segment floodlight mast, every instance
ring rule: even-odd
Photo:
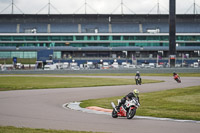
[[[12,1],[12,9],[11,13],[14,14],[14,4],[13,0]]]
[[[170,8],[169,15],[169,53],[170,67],[175,67],[176,55],[176,0],[170,0],[169,3],[169,10]]]
[[[160,14],[160,11],[159,0],[158,0],[157,5],[157,14]]]
[[[196,5],[195,4],[195,0],[194,0],[194,4],[193,13],[196,14],[196,8],[195,10]]]
[[[87,1],[85,0],[85,14],[87,14]]]
[[[125,14],[123,12],[123,0],[121,0],[121,14]]]
[[[50,5],[50,0],[49,0],[48,7],[48,14],[50,14],[50,9],[51,3]]]

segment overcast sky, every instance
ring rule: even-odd
[[[169,0],[128,0],[123,0],[123,13],[126,14],[157,14],[158,8],[158,1],[159,1],[159,12],[162,14],[167,14],[169,10]],[[121,0],[86,0],[87,4],[86,5],[86,13],[89,14],[120,14],[122,13],[121,6]],[[60,14],[58,13],[65,14],[84,14],[85,12],[85,0],[50,0],[51,4],[50,13],[53,14]],[[22,11],[25,14],[48,14],[48,6],[49,0],[13,0],[14,2],[14,13],[17,14],[21,14]],[[179,14],[188,14],[193,13],[193,8],[194,0],[176,0],[176,13]],[[12,5],[11,7],[12,0],[0,0],[0,13],[3,14],[10,14],[12,11]],[[195,0],[196,6],[196,13],[200,14],[200,0]]]

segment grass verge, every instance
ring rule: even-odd
[[[0,126],[0,133],[95,133],[93,132],[82,131],[78,131],[64,130],[58,130],[44,129],[40,129],[24,128],[19,128],[8,126]],[[96,133],[101,133],[99,132],[95,132]]]
[[[28,59],[30,58],[25,59],[23,58],[19,58],[18,57],[17,62],[24,64],[35,64],[37,60],[36,58],[32,58]],[[0,59],[0,64],[13,64],[13,59],[11,58],[7,59]]]
[[[137,114],[137,115],[144,116],[150,116],[166,118],[183,119],[196,120],[200,120],[200,86],[192,86],[194,87],[180,88],[169,90],[156,92],[146,93],[140,94],[140,99],[141,105],[139,109],[138,107]],[[111,101],[115,102],[115,105],[117,100],[122,98],[122,96],[120,97],[114,97],[108,98],[87,100],[83,101],[80,105],[81,107],[96,106],[112,109],[111,104],[110,106]]]
[[[17,77],[14,76],[10,77],[0,77],[0,91],[11,90],[19,90],[38,89],[57,88],[65,88],[84,87],[88,87],[103,86],[107,86],[126,85],[130,85],[135,84],[135,81],[133,79],[129,79],[109,78],[97,78],[69,77]],[[160,82],[162,81],[152,80],[143,80],[143,83],[153,83]]]
[[[67,75],[71,75],[75,76],[73,75],[80,76],[133,76],[134,79],[135,73],[100,73],[102,74],[98,73],[96,74],[39,74],[42,75],[50,75],[48,76],[55,75],[65,75],[69,76]],[[141,73],[141,76],[168,76],[170,77],[171,76],[172,78],[173,74],[171,73]],[[181,76],[179,77],[200,77],[200,73],[177,73]],[[0,74],[3,75],[39,75],[37,74]]]
[[[134,78],[135,74],[136,73],[104,73],[100,74],[75,74],[78,75],[93,76],[133,76]],[[173,74],[171,73],[141,73],[141,76],[168,76],[170,77],[171,76],[172,78]],[[200,77],[200,73],[178,73],[180,77]]]

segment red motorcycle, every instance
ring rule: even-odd
[[[177,82],[177,83],[181,83],[181,80],[179,76],[178,75],[177,73],[175,76],[174,74],[174,80],[178,81]]]
[[[112,115],[113,118],[122,117],[127,117],[127,119],[131,119],[135,116],[136,112],[136,110],[140,105],[137,99],[134,98],[130,100],[126,100],[125,104],[121,106],[119,111],[118,112],[115,105],[112,101],[111,104],[113,108]],[[120,101],[121,100],[118,100],[118,105]]]

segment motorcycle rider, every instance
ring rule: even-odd
[[[120,108],[124,103],[125,105],[126,100],[131,100],[132,98],[136,98],[137,99],[139,104],[140,104],[139,97],[139,91],[136,89],[134,89],[133,92],[131,92],[121,99],[121,101],[118,105],[117,107],[116,105],[116,109],[119,113]]]
[[[140,73],[141,72],[137,71],[135,76],[138,76],[140,79]]]
[[[174,81],[175,79],[178,83],[182,83],[181,82],[179,75],[177,73],[173,72],[173,73]]]
[[[179,77],[177,73],[173,72],[173,76],[175,80],[176,79]]]
[[[137,71],[135,77],[135,81],[137,85],[137,82],[136,79],[137,81],[136,77],[138,77],[139,83],[141,86],[141,80],[140,73],[141,72]]]

